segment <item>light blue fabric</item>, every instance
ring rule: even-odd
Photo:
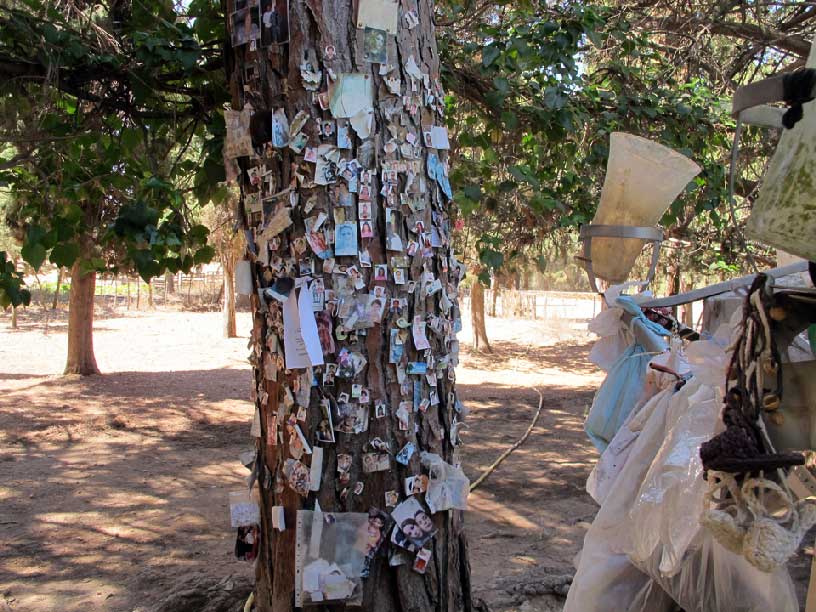
[[[584,428],[590,439],[600,452],[604,451],[618,430],[623,424],[634,407],[644,387],[648,364],[653,356],[636,343],[627,348],[609,370],[606,378],[596,393],[592,406],[584,424]]]
[[[644,322],[647,328],[654,333],[660,336],[667,336],[670,332],[665,329],[664,327],[657,323],[648,319],[643,313],[641,309],[631,296],[619,296],[616,300],[616,305],[623,309],[623,310]]]

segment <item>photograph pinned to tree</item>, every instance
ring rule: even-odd
[[[232,27],[231,38],[232,46],[236,47],[244,45],[253,41],[257,41],[261,37],[260,18],[260,14],[257,4],[257,0],[236,0],[235,4],[236,10],[232,13],[230,22]]]
[[[364,30],[364,60],[371,63],[377,63],[382,64],[387,63],[387,32],[384,30],[366,27]]]
[[[288,0],[260,0],[261,47],[266,47],[284,44],[289,42],[289,5]]]

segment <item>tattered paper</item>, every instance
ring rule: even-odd
[[[291,292],[283,308],[284,330],[284,346],[286,369],[304,368],[324,364],[317,326],[311,304],[311,296],[304,286],[300,292],[300,296],[296,297],[296,292]]]
[[[334,118],[350,118],[373,105],[373,81],[370,75],[359,73],[343,73],[338,75],[337,81],[330,85],[330,110]]]
[[[374,28],[386,31],[393,36],[397,33],[399,10],[399,5],[397,1],[393,0],[359,0],[357,18],[357,28]]]

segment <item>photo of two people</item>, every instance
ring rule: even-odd
[[[265,47],[287,43],[289,38],[288,25],[288,0],[235,0],[233,13],[231,17],[232,29],[232,46],[239,46],[260,40],[260,46]]]
[[[392,542],[411,551],[416,551],[432,538],[437,532],[429,513],[422,505],[416,497],[411,496],[397,506],[391,514],[397,524],[392,535]]]

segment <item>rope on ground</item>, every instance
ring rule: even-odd
[[[478,479],[471,484],[470,489],[471,492],[483,483],[498,467],[509,455],[523,444],[531,434],[537,423],[542,412],[544,400],[544,396],[538,388],[534,388],[540,398],[537,410],[531,423],[523,435],[519,439],[500,455],[498,459],[481,474]]]

